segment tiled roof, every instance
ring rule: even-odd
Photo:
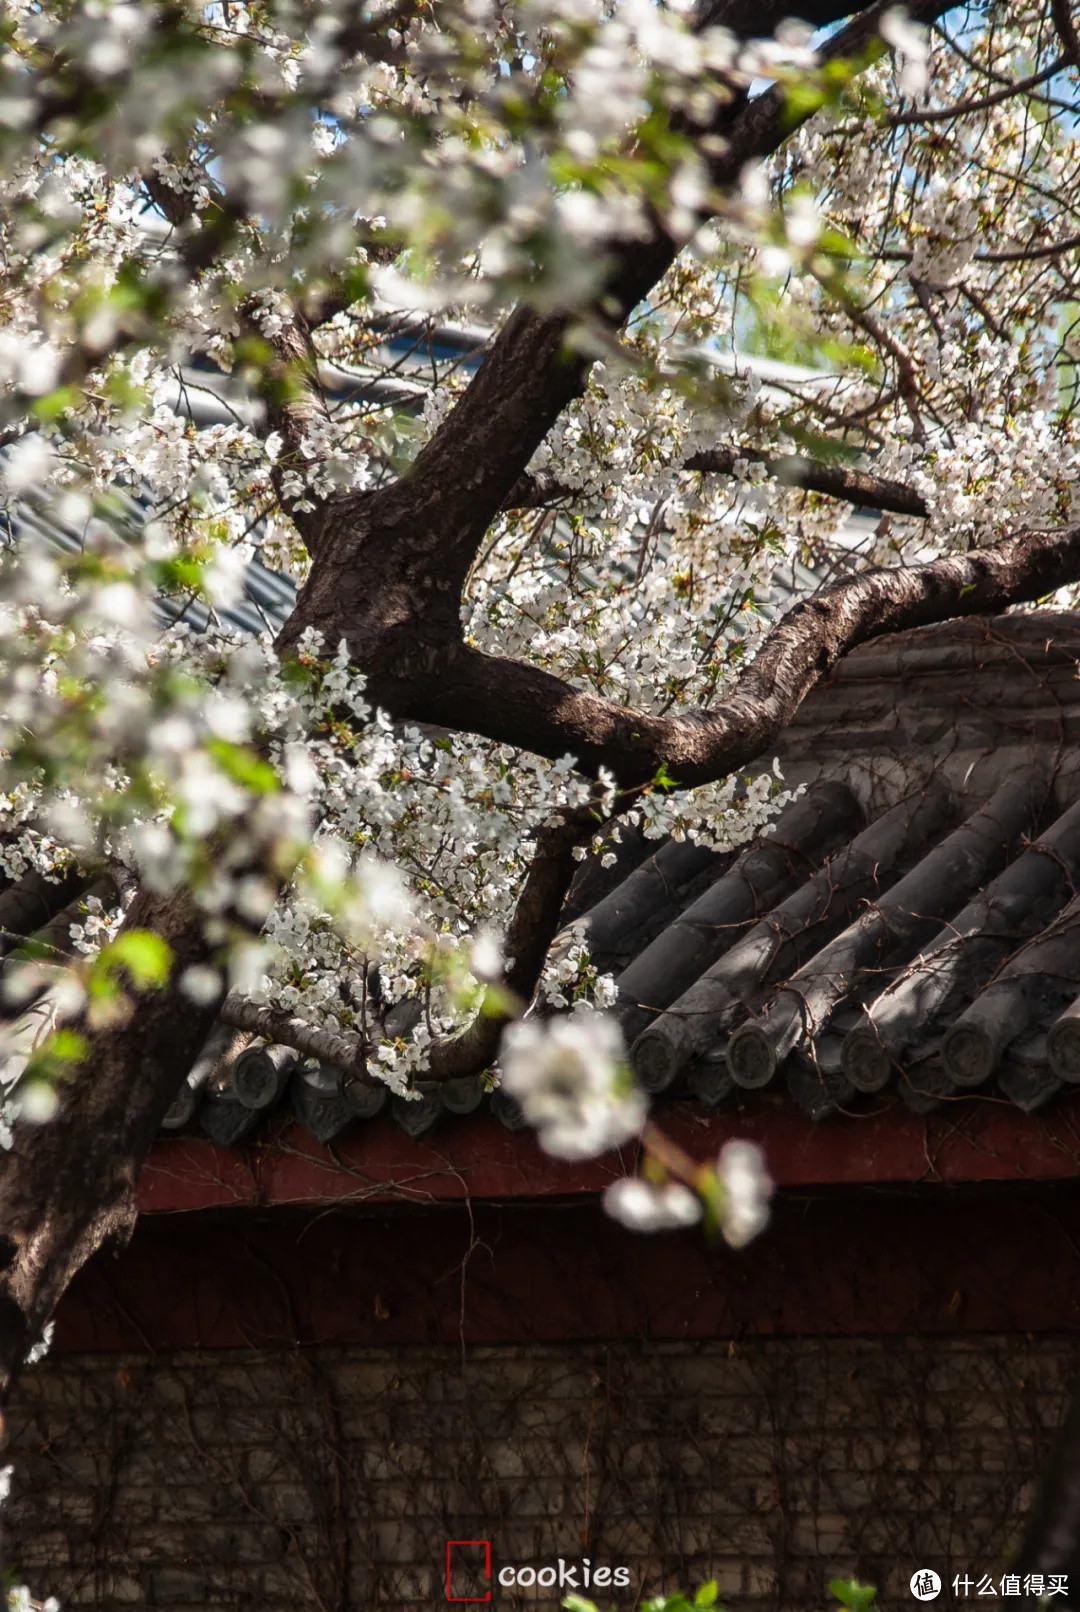
[[[1080,990],[1080,901],[1073,898],[1080,866],[1080,801],[1061,812],[1045,777],[1037,768],[1004,781],[987,801],[974,807],[935,780],[867,822],[844,784],[817,783],[783,813],[763,847],[746,852],[638,956],[619,979],[621,1007],[639,1080],[654,1093],[682,1078],[696,1094],[715,1102],[734,1092],[781,1085],[815,1118],[893,1085],[918,1109],[996,1079],[998,1089],[1024,1109],[1038,1106],[1080,1073],[1080,1060],[1065,1028]]]
[[[595,948],[617,964],[621,1016],[638,1080],[653,1093],[686,1089],[713,1104],[762,1090],[785,1093],[816,1119],[894,1090],[919,1112],[973,1091],[1003,1097],[1028,1111],[1080,1080],[1080,626],[1072,615],[1037,614],[963,623],[899,636],[852,656],[804,710],[786,737],[790,773],[809,784],[761,840],[724,865],[704,866],[689,847],[666,847],[583,917]],[[667,878],[663,926],[636,919],[661,905],[643,891]]]
[[[807,700],[777,748],[787,783],[805,786],[759,841],[727,856],[690,843],[625,842],[614,874],[587,868],[567,910],[600,966],[616,975],[622,1021],[638,1078],[650,1092],[732,1104],[764,1095],[793,1102],[816,1120],[899,1098],[920,1113],[967,1094],[990,1095],[1033,1111],[1080,1076],[1080,617],[1059,611],[956,622],[879,641],[854,654]],[[514,1102],[472,1076],[434,1087],[415,1101],[392,1097],[384,1088],[347,1084],[339,1069],[302,1063],[288,1049],[250,1045],[236,1058],[236,1033],[218,1026],[166,1121],[167,1128],[195,1127],[228,1146],[250,1135],[270,1111],[288,1109],[321,1142],[386,1108],[410,1136],[484,1104],[512,1130],[522,1123]],[[52,886],[31,874],[0,897],[0,955],[29,933],[61,945],[87,881]]]

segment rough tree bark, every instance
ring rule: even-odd
[[[533,452],[587,378],[589,356],[567,349],[568,317],[520,310],[506,323],[464,395],[400,482],[377,493],[328,501],[302,524],[314,565],[279,645],[287,651],[309,625],[346,642],[378,700],[394,715],[443,723],[553,755],[573,752],[586,770],[608,765],[631,791],[664,763],[685,785],[720,776],[755,757],[774,737],[811,687],[849,648],[879,633],[1034,598],[1080,575],[1080,526],[1053,533],[1020,532],[993,548],[906,571],[882,572],[841,585],[788,613],[728,699],[694,718],[658,719],[621,709],[520,662],[486,657],[462,641],[459,617],[462,585],[491,522],[519,486]],[[138,1000],[127,1025],[89,1032],[92,1056],[63,1091],[58,1115],[46,1128],[19,1127],[13,1150],[0,1161],[0,1395],[6,1394],[26,1353],[76,1271],[102,1244],[123,1242],[132,1227],[137,1170],[220,1005],[192,1006],[175,985],[181,969],[209,955],[201,919],[192,898],[140,895],[128,922],[155,928],[168,942],[176,959],[169,988]],[[782,92],[771,91],[727,107],[710,133],[709,166],[718,188],[736,181],[745,162],[776,151],[793,128]],[[679,248],[657,221],[650,242],[611,243],[605,294],[595,318],[610,336],[669,266]],[[509,983],[524,995],[536,974],[573,866],[569,833],[550,847],[519,908],[522,969]],[[787,0],[706,0],[698,20],[766,34],[793,8],[820,25],[848,14],[843,0],[813,0],[793,7]],[[833,36],[825,50],[832,56],[856,54],[870,41],[891,0],[877,0]],[[440,1056],[451,1074],[492,1052],[487,1028],[447,1044]],[[283,363],[310,356],[310,338],[299,315],[280,355]],[[281,402],[283,435],[299,429],[318,397],[301,400],[293,419]],[[946,8],[934,2],[911,10],[926,21]],[[855,484],[834,482],[828,490],[849,496]],[[308,385],[318,389],[314,364],[307,364]]]
[[[89,1033],[93,1053],[63,1092],[57,1116],[44,1126],[18,1125],[0,1175],[0,1396],[5,1396],[29,1348],[37,1339],[73,1275],[102,1245],[126,1243],[135,1222],[135,1185],[138,1168],[217,1013],[217,1000],[196,1007],[175,985],[184,968],[205,958],[203,927],[191,895],[182,891],[163,897],[140,892],[128,914],[128,926],[153,929],[169,943],[174,961],[167,987],[133,996],[134,1010],[127,1022]]]

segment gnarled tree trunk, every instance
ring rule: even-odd
[[[54,1117],[44,1124],[17,1123],[12,1149],[0,1158],[0,1397],[5,1397],[29,1349],[37,1340],[71,1279],[91,1255],[104,1245],[122,1246],[131,1234],[136,1218],[135,1186],[141,1164],[216,1015],[218,1000],[196,1006],[176,984],[186,967],[207,957],[203,917],[187,890],[166,897],[140,893],[129,912],[127,926],[153,929],[169,943],[175,960],[167,987],[133,995],[133,1012],[126,1023],[90,1032],[92,1056],[59,1086],[60,1105]]]

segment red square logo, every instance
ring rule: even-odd
[[[490,1603],[491,1553],[491,1540],[449,1540],[446,1545],[446,1598],[448,1602]],[[455,1593],[455,1590],[479,1591],[481,1584],[489,1586],[480,1593]]]

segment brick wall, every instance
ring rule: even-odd
[[[913,1568],[1000,1574],[1077,1363],[1080,1339],[1011,1335],[973,1338],[805,1339],[696,1343],[505,1345],[458,1350],[443,1346],[56,1356],[27,1373],[10,1416],[16,1481],[6,1512],[7,1555],[35,1590],[58,1594],[66,1606],[185,1609],[215,1605],[241,1612],[363,1612],[442,1605],[445,1540],[491,1537],[495,1565],[591,1561],[631,1567],[633,1590],[597,1593],[597,1600],[631,1608],[639,1593],[715,1577],[733,1608],[823,1608],[828,1578],[842,1570],[876,1581],[897,1605]],[[552,1592],[494,1588],[495,1605],[547,1612],[559,1603]]]

